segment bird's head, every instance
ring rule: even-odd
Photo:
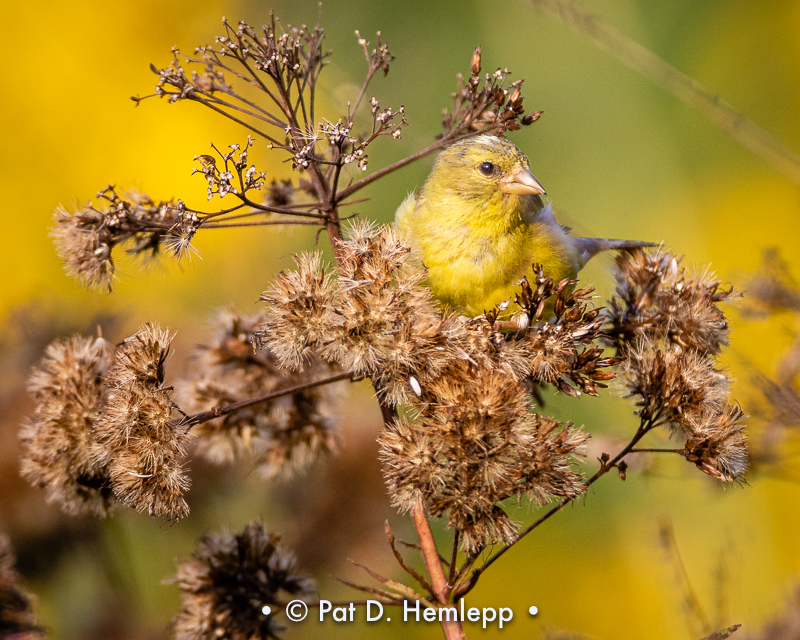
[[[545,195],[545,190],[531,172],[527,158],[511,141],[493,136],[481,135],[454,144],[442,151],[437,159],[426,186],[426,192],[443,190],[479,205],[488,206],[506,201],[516,202],[519,197],[539,197]]]

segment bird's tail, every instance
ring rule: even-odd
[[[634,241],[598,238],[577,237],[572,239],[574,246],[578,253],[581,268],[594,256],[602,251],[611,250],[622,250],[660,246],[659,244],[641,241]]]

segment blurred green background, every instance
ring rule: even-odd
[[[22,415],[32,407],[24,394],[24,378],[53,336],[92,331],[99,322],[111,341],[121,340],[143,322],[156,320],[178,332],[168,377],[180,377],[185,357],[202,338],[212,309],[231,303],[249,312],[277,270],[291,266],[291,254],[314,246],[314,230],[219,230],[197,239],[203,257],[181,267],[167,262],[145,268],[126,262],[114,295],[86,292],[64,276],[47,232],[55,205],[88,201],[107,183],[138,188],[157,199],[175,196],[203,208],[206,184],[191,174],[192,157],[218,145],[244,141],[245,133],[197,105],[147,101],[135,109],[128,96],[151,93],[154,82],[148,64],[166,65],[173,44],[187,53],[221,33],[220,16],[261,25],[272,7],[286,24],[314,23],[318,5],[310,0],[105,3],[96,0],[46,1],[5,6],[7,67],[2,90],[4,144],[0,188],[4,198],[0,293],[0,528],[11,534],[27,586],[39,596],[38,610],[53,639],[162,638],[180,602],[176,587],[160,585],[204,532],[262,517],[268,529],[282,532],[327,599],[359,599],[330,576],[370,583],[346,558],[399,578],[382,533],[387,517],[400,537],[413,540],[411,524],[389,508],[375,456],[380,416],[367,386],[354,386],[342,404],[343,451],[290,483],[265,484],[241,469],[214,469],[192,460],[191,517],[172,526],[127,511],[104,523],[64,517],[18,478],[16,431]],[[758,267],[763,249],[776,246],[800,276],[800,193],[798,187],[673,96],[526,3],[330,0],[322,8],[322,24],[334,56],[322,83],[321,112],[334,122],[357,93],[366,65],[353,30],[372,40],[377,29],[397,57],[387,78],[376,78],[370,91],[386,106],[405,104],[409,125],[400,141],[386,140],[370,148],[370,171],[421,148],[439,131],[441,109],[449,105],[457,71],[466,73],[474,46],[482,44],[484,71],[507,66],[524,84],[527,109],[544,109],[542,120],[510,136],[526,153],[564,222],[583,235],[663,241],[693,264],[711,263],[720,275],[741,288]],[[679,580],[676,559],[659,544],[659,528],[670,522],[694,593],[713,626],[743,623],[751,635],[784,610],[800,569],[800,485],[785,466],[752,475],[747,486],[721,487],[681,460],[660,460],[624,483],[607,476],[586,497],[554,518],[492,568],[466,600],[470,606],[512,606],[516,619],[502,631],[467,625],[468,637],[525,638],[563,630],[599,638],[699,639],[704,633],[698,617],[685,611],[686,586]],[[800,2],[601,0],[583,5],[730,103],[789,147],[800,151]],[[769,373],[790,339],[791,320],[753,321],[733,312],[733,344],[727,362],[738,381],[734,393],[748,411],[753,366]],[[628,404],[617,391],[603,399],[549,400],[546,410],[585,426],[608,451],[636,426]],[[432,161],[428,158],[372,185],[358,213],[388,223],[401,199],[424,180]],[[363,626],[305,623],[289,628],[286,638],[442,637],[438,625],[380,624]],[[604,297],[612,288],[611,258],[602,256],[583,272]],[[253,158],[273,177],[291,177],[291,167],[273,159],[257,141]],[[527,525],[537,514],[525,506],[515,516]],[[436,530],[445,547],[450,533]]]

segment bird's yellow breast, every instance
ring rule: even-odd
[[[396,220],[399,230],[407,234],[415,254],[422,262],[428,273],[428,283],[437,299],[468,315],[478,315],[509,299],[512,303],[519,281],[526,275],[533,280],[533,262],[544,264],[545,275],[556,280],[576,276],[578,269],[577,259],[565,233],[547,219],[538,222],[538,212],[529,210],[522,198],[500,194],[486,201],[476,202],[465,201],[456,194],[440,193],[424,193],[416,197],[412,194],[399,207]]]

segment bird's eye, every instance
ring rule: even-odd
[[[479,170],[483,175],[488,176],[492,175],[495,171],[496,167],[493,163],[486,161],[481,163],[478,167]]]

